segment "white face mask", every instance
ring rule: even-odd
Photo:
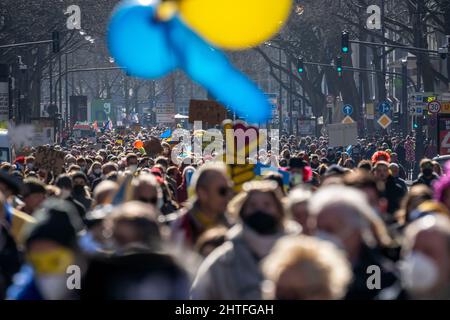
[[[49,300],[61,300],[67,298],[68,291],[66,278],[66,274],[57,274],[55,275],[41,275],[36,277],[36,283],[44,299]]]
[[[438,279],[439,271],[438,267],[434,261],[426,255],[418,251],[414,251],[407,255],[400,264],[401,277],[403,285],[407,291],[418,294],[425,292],[433,288],[436,284]]]
[[[128,168],[131,172],[135,172],[137,169],[137,165],[131,165],[129,166],[128,167]]]
[[[345,249],[345,247],[343,241],[337,236],[328,232],[321,230],[317,230],[315,233],[315,237],[316,237],[322,240],[331,242],[340,249]]]

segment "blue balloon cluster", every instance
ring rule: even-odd
[[[110,20],[108,32],[108,44],[110,52],[119,66],[126,68],[129,75],[149,79],[154,79],[162,77],[179,68],[188,74],[191,78],[205,88],[220,102],[251,123],[260,123],[265,122],[271,118],[271,106],[266,96],[248,77],[232,66],[222,51],[213,47],[195,33],[176,15],[167,21],[160,21],[156,16],[156,7],[152,5],[144,5],[134,0],[124,2],[117,7]]]

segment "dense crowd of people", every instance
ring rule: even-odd
[[[61,175],[36,164],[36,149],[0,166],[0,297],[4,299],[27,300],[78,299],[253,299],[450,299],[450,165],[443,168],[435,161],[425,158],[420,163],[420,175],[411,180],[411,153],[414,149],[414,137],[398,138],[359,139],[356,145],[334,148],[329,146],[327,137],[307,137],[281,136],[279,154],[264,158],[271,150],[259,150],[259,160],[276,168],[278,172],[266,172],[247,182],[237,191],[226,164],[219,157],[211,158],[188,152],[183,155],[184,162],[175,163],[171,157],[172,142],[157,139],[164,129],[154,128],[121,136],[115,131],[98,134],[95,142],[85,139],[69,139],[51,148],[66,152]],[[134,142],[150,140],[158,141],[150,153]],[[283,180],[282,172],[289,173],[289,183]]]

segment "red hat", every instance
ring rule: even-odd
[[[18,163],[22,165],[25,163],[25,158],[24,156],[20,156],[16,158],[15,163]]]

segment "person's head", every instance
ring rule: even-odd
[[[429,215],[415,221],[408,226],[405,233],[405,244],[402,250],[403,261],[401,268],[402,282],[403,286],[414,299],[450,299],[450,221],[447,217],[435,215]]]
[[[0,170],[0,191],[5,197],[7,199],[12,196],[17,194],[20,193],[20,182],[17,178],[12,176],[7,173]]]
[[[134,171],[137,169],[138,163],[138,159],[137,155],[133,153],[128,153],[126,157],[126,166],[129,170]]]
[[[289,193],[287,198],[286,205],[288,214],[290,214],[293,220],[299,223],[302,227],[304,233],[308,234],[307,222],[308,214],[308,202],[312,196],[312,191],[306,188],[295,188]]]
[[[346,168],[349,169],[354,169],[355,167],[355,163],[353,159],[349,158],[345,160],[343,165],[345,169]]]
[[[77,186],[83,186],[83,187],[87,186],[89,182],[88,179],[84,173],[79,171],[80,172],[76,172],[71,175],[72,177],[73,184],[74,188]]]
[[[311,157],[311,164],[319,166],[317,165],[320,165],[319,156],[316,154],[312,154]]]
[[[119,169],[117,164],[113,162],[108,162],[101,167],[103,177],[108,175],[112,172],[118,172]]]
[[[146,173],[142,173],[137,177],[133,178],[133,180],[131,184],[132,188],[132,199],[144,203],[153,205],[157,208],[161,208],[162,197],[163,197],[161,188],[157,180],[154,175]]]
[[[39,208],[39,206],[43,203],[46,198],[46,191],[45,184],[38,180],[33,178],[29,178],[24,180],[22,191],[22,198],[25,204],[25,210],[27,213],[31,213],[35,210]]]
[[[42,208],[35,212],[36,223],[28,225],[25,230],[26,250],[26,259],[34,270],[36,286],[45,299],[50,300],[67,298],[70,292],[67,287],[67,268],[72,265],[77,265],[83,268],[81,256],[78,255],[77,234],[82,229],[82,223],[75,208],[70,202],[54,198],[50,199],[43,203]]]
[[[119,187],[117,183],[109,180],[105,180],[105,181],[100,182],[96,187],[93,192],[93,197],[95,205],[106,205],[111,203],[113,199],[114,196],[118,190]]]
[[[27,169],[30,170],[34,170],[35,157],[31,156],[29,156],[25,158],[25,164]]]
[[[76,161],[76,163],[80,168],[81,171],[86,172],[87,170],[87,162],[85,158],[83,157],[79,157]]]
[[[71,176],[70,176],[66,174],[61,174],[56,180],[56,185],[61,191],[61,198],[65,199],[71,195],[73,188],[73,182]]]
[[[433,175],[433,164],[432,160],[428,159],[422,159],[420,162],[420,169],[422,174],[426,177],[432,177]]]
[[[398,177],[399,175],[399,171],[400,169],[398,164],[396,163],[390,163],[389,166],[389,170],[392,176],[394,177]]]
[[[265,286],[265,294],[267,299],[288,300],[334,300],[343,298],[352,279],[352,272],[350,264],[342,251],[338,249],[330,243],[312,237],[302,236],[296,236],[294,237],[285,237],[278,241],[270,253],[264,260],[262,264],[263,273],[269,282],[269,286]]]
[[[246,227],[261,235],[273,235],[279,233],[283,228],[286,217],[282,203],[282,195],[279,190],[277,183],[273,181],[252,181],[244,184],[242,191],[230,202],[229,209],[230,214],[236,217]]]
[[[89,175],[94,175],[98,177],[102,174],[102,164],[100,162],[96,161],[94,162],[93,162],[88,172]]]
[[[155,165],[159,165],[163,170],[163,172],[164,174],[169,166],[169,162],[168,158],[161,156],[160,156],[155,159]]]
[[[65,157],[65,163],[67,168],[68,168],[72,165],[78,164],[77,163],[77,162],[76,158],[72,155],[71,156],[70,154]]]
[[[383,182],[386,182],[389,177],[390,173],[389,172],[389,163],[388,163],[384,161],[380,161],[376,163],[375,164],[373,168],[373,173],[376,178]]]
[[[396,163],[398,163],[398,154],[394,152],[390,154],[391,158],[391,162]]]
[[[435,173],[439,176],[443,176],[441,175],[443,174],[441,165],[436,161],[432,161],[433,165],[433,169],[434,173]]]
[[[423,184],[419,184],[411,187],[407,195],[403,198],[399,212],[397,214],[397,220],[402,224],[409,223],[414,219],[411,217],[411,213],[418,208],[421,204],[425,202],[433,199],[433,191],[427,186]]]
[[[137,201],[130,201],[118,207],[106,218],[105,225],[105,232],[113,243],[113,249],[123,253],[125,251],[134,249],[155,250],[160,249],[162,242],[162,236],[160,223],[158,221],[158,210],[152,205]]]
[[[385,201],[383,203],[381,202],[385,188],[384,184],[379,180],[369,173],[364,170],[359,169],[355,171],[348,174],[344,178],[344,185],[355,188],[365,193],[370,204],[373,208],[383,212],[387,204]]]
[[[351,261],[356,262],[363,246],[374,247],[378,245],[388,243],[390,239],[387,235],[385,227],[381,219],[371,207],[368,202],[366,195],[362,192],[354,188],[338,185],[331,185],[320,189],[313,195],[309,202],[308,207],[309,214],[308,223],[308,227],[314,235],[325,240],[329,240],[346,251]]]
[[[367,171],[370,172],[372,171],[372,162],[369,160],[363,160],[358,163],[358,169],[362,169]]]
[[[206,211],[210,214],[217,216],[224,213],[231,196],[232,196],[231,182],[227,175],[226,168],[223,163],[215,162],[208,162],[199,168],[194,174],[191,181],[191,185],[192,185],[196,195],[198,203],[201,209]]]

